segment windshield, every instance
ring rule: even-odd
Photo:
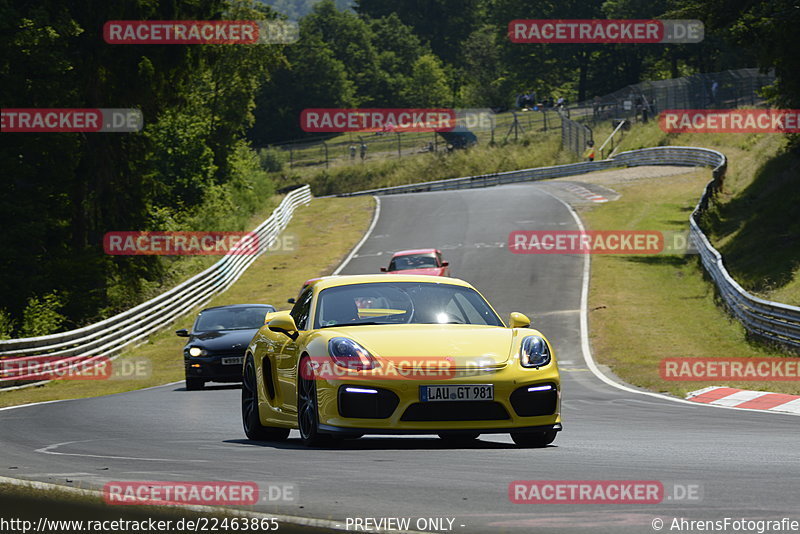
[[[503,326],[499,318],[481,296],[474,289],[447,284],[409,282],[380,282],[335,287],[323,290],[318,297],[315,319],[315,328],[347,325],[380,324],[466,324]]]
[[[392,259],[389,267],[389,271],[395,271],[438,267],[436,259],[433,255],[424,255],[417,254],[413,255],[398,256]]]
[[[267,312],[276,311],[271,307],[260,306],[256,307],[252,307],[220,308],[203,311],[198,318],[194,330],[197,332],[225,330],[259,329],[264,323],[264,318]]]

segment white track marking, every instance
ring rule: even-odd
[[[702,405],[695,402],[653,392],[640,390],[619,383],[606,376],[598,367],[591,352],[588,334],[588,297],[590,277],[590,255],[584,254],[583,275],[581,293],[581,304],[580,325],[582,353],[588,367],[597,378],[608,385],[623,391],[640,395],[644,395],[686,405],[697,406]],[[539,188],[540,191],[553,198],[564,206],[572,216],[581,232],[586,232],[585,227],[575,209],[566,202],[543,188]],[[770,413],[780,415],[800,415],[800,414],[771,412],[767,410],[758,410],[705,404],[713,408],[755,412],[760,413]]]
[[[84,443],[96,440],[81,440],[79,441],[71,441],[52,444],[35,450],[34,452],[45,454],[64,456],[72,456],[124,460],[154,461],[161,462],[179,462],[202,463],[208,463],[210,460],[191,460],[175,459],[153,458],[132,457],[104,455],[77,453],[72,453],[60,452],[53,450],[62,446],[77,443]]]
[[[754,410],[767,411],[779,413],[800,414],[800,396],[781,394],[770,392],[743,390],[736,388],[728,388],[716,386],[712,386],[688,393],[686,397],[701,405],[737,407],[744,403],[770,395],[781,395],[781,403],[768,408],[763,406],[750,409]],[[711,393],[717,390],[726,390],[731,391],[726,395],[712,400],[706,399],[695,400],[707,393]]]
[[[380,210],[381,204],[378,196],[373,196],[376,203],[375,209],[371,223],[367,231],[362,238],[351,251],[348,255],[332,274],[337,275],[344,269],[358,252],[362,246],[370,236],[376,225],[380,215]]]
[[[605,197],[595,193],[586,188],[576,184],[571,184],[564,187],[571,192],[571,193],[584,199],[590,201],[597,203],[604,203],[610,201]]]
[[[781,405],[774,407],[768,409],[767,411],[773,411],[782,413],[787,412],[794,413],[800,415],[800,398]]]

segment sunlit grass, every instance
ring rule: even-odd
[[[696,255],[614,256],[596,255],[592,257],[592,268],[589,305],[590,334],[594,357],[628,383],[654,390],[683,396],[688,392],[712,385],[726,385],[739,388],[800,394],[799,384],[788,382],[675,382],[663,380],[659,375],[659,362],[666,357],[762,357],[786,355],[747,341],[745,329],[716,303],[712,283],[704,278],[703,270]],[[609,186],[623,195],[619,200],[583,210],[582,216],[589,229],[687,231],[689,216],[710,176],[710,171],[703,170],[674,176],[638,180],[632,183]]]

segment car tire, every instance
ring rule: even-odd
[[[243,426],[245,434],[249,439],[257,441],[284,441],[289,435],[291,429],[276,427],[269,427],[261,424],[258,411],[258,397],[256,373],[253,357],[248,354],[245,361],[243,373],[242,392],[242,416]]]
[[[439,438],[448,443],[449,444],[469,444],[475,442],[479,438],[480,434],[479,432],[469,433],[450,433],[444,432],[438,434]]]
[[[195,391],[204,389],[205,382],[203,379],[190,377],[185,377],[185,387],[187,391]]]
[[[543,448],[552,443],[557,435],[557,431],[553,430],[549,430],[551,431],[523,433],[511,433],[511,437],[515,444],[521,447],[532,448]]]
[[[297,385],[298,398],[297,402],[298,426],[302,443],[310,447],[329,445],[336,441],[330,434],[321,434],[318,429],[319,424],[317,390],[315,377],[308,378],[304,376],[314,372],[310,370],[310,358],[305,357],[300,360],[298,368]],[[305,368],[310,371],[304,373],[300,370]]]

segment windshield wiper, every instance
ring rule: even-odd
[[[380,322],[370,321],[365,322],[357,322],[343,323],[324,325],[319,328],[340,327],[350,326],[371,325],[382,325],[399,324],[403,323]]]

